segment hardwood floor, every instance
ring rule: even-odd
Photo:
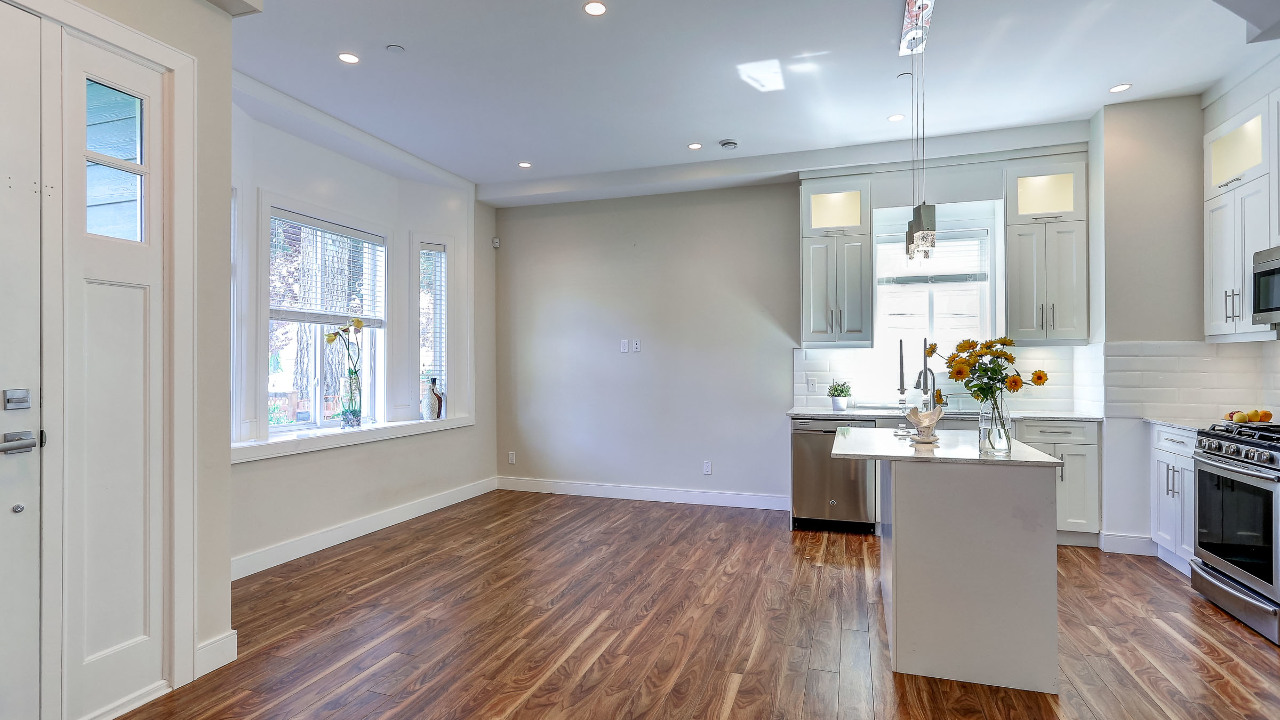
[[[241,659],[126,716],[134,720],[170,718],[521,718],[612,718],[1041,719],[1280,718],[1280,650],[1201,599],[1179,573],[1153,559],[1074,548],[1059,549],[1061,694],[1052,696],[890,673],[877,588],[877,544],[874,537],[787,531],[787,513],[497,491],[238,581],[233,586],[233,623],[239,632]]]

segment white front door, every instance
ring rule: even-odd
[[[165,689],[166,565],[166,399],[164,171],[164,81],[160,72],[64,32],[62,37],[64,294],[65,448],[65,522],[64,659],[66,718],[113,714]]]
[[[13,434],[28,433],[38,439],[40,430],[40,182],[40,20],[0,1],[0,66],[3,70],[0,107],[0,243],[0,311],[4,318],[4,330],[0,345],[0,390],[29,392],[29,407],[19,409],[14,401],[7,410],[0,391],[0,439],[12,450],[0,455],[0,615],[5,625],[0,632],[0,718],[26,719],[39,717],[40,619],[40,449],[14,447],[31,443],[16,440]]]

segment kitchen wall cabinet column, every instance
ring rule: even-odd
[[[1253,300],[1252,266],[1254,253],[1273,246],[1276,202],[1271,181],[1272,151],[1276,146],[1270,135],[1275,126],[1270,101],[1264,99],[1207,134],[1204,140],[1205,237],[1204,242],[1204,331],[1208,342],[1230,342],[1275,340],[1278,334],[1267,325],[1252,324]]]
[[[803,221],[802,258],[803,294],[802,342],[807,346],[824,347],[870,347],[873,339],[875,273],[870,203],[869,180],[863,177],[837,177],[807,180],[802,183]]]
[[[1088,267],[1086,162],[1054,162],[1015,165],[1005,171],[1007,228],[1006,242],[1007,334],[1024,345],[1061,345],[1086,343],[1088,339]]]

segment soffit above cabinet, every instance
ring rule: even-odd
[[[233,17],[238,17],[260,13],[264,10],[264,6],[265,0],[207,0],[213,5],[225,11]]]

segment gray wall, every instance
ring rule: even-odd
[[[1203,120],[1198,96],[1111,105],[1103,109],[1102,123],[1105,194],[1104,214],[1106,341],[1203,341]]]
[[[798,184],[787,184],[498,210],[498,232],[503,244],[498,253],[498,469],[504,476],[623,485],[784,495],[789,493],[789,426],[785,414],[792,400],[792,349],[798,345],[801,292]],[[641,339],[642,353],[619,353],[622,338]],[[714,475],[702,475],[702,460],[713,460]],[[517,465],[507,464],[507,452],[517,452]]]

